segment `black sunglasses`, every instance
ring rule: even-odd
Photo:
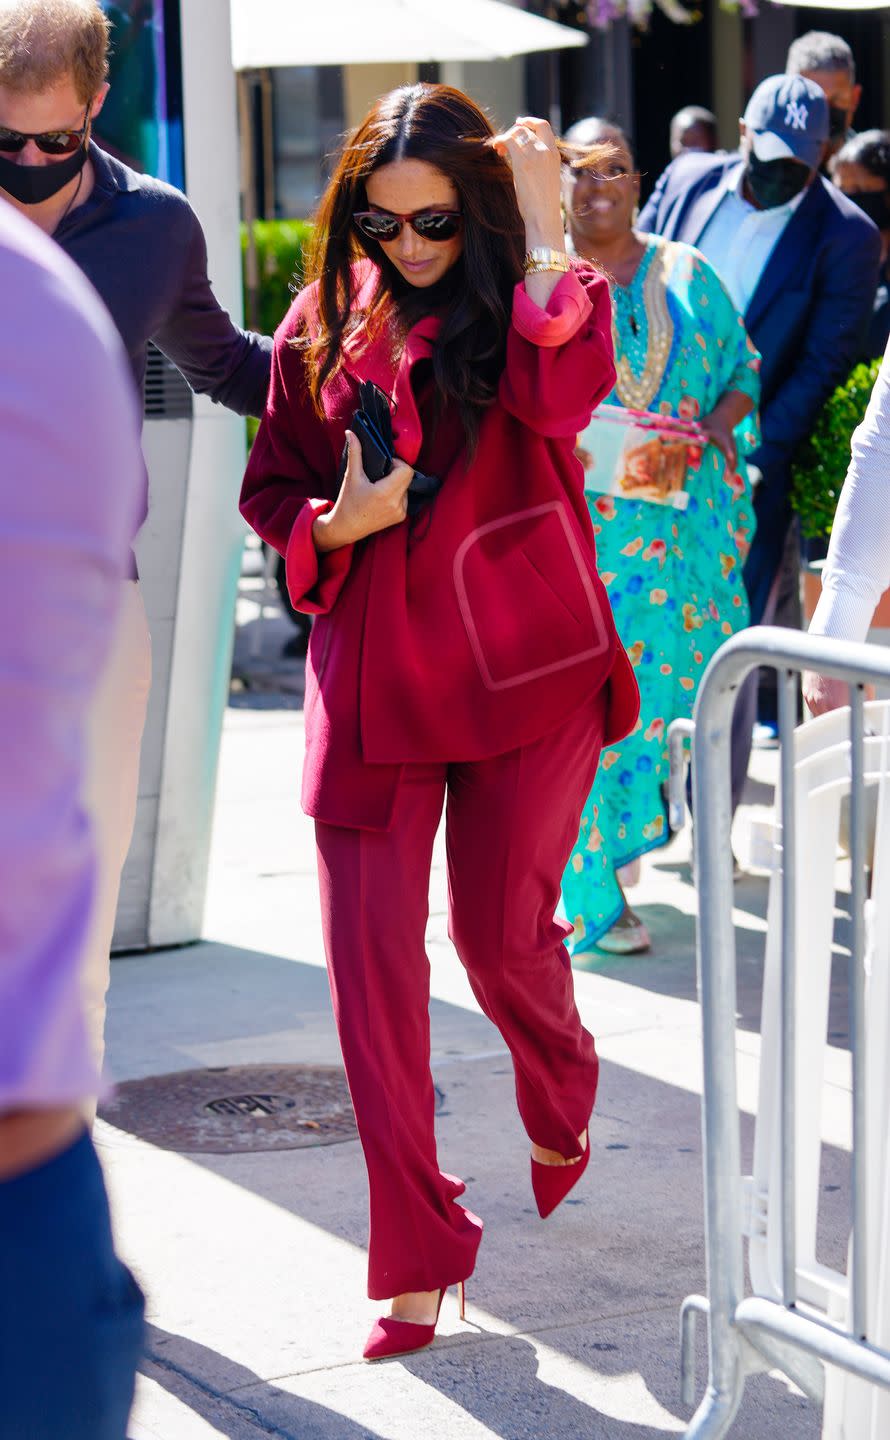
[[[369,240],[387,243],[395,240],[401,232],[403,225],[407,222],[418,235],[430,241],[447,241],[455,237],[462,223],[462,212],[453,210],[429,210],[424,212],[409,214],[369,211],[353,213],[353,221],[360,233]]]
[[[67,130],[40,132],[21,132],[0,126],[0,152],[11,153],[18,153],[22,151],[29,140],[33,140],[42,153],[53,156],[60,156],[74,153],[82,144],[89,126],[89,105],[85,114],[83,126],[77,130]]]

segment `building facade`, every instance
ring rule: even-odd
[[[607,31],[593,31],[585,48],[488,63],[446,63],[439,65],[377,65],[281,69],[251,76],[256,136],[257,207],[259,215],[302,218],[312,214],[341,136],[360,120],[375,97],[398,85],[420,79],[440,80],[466,90],[486,109],[497,126],[507,126],[519,113],[544,115],[563,128],[585,115],[596,114],[615,120],[631,134],[646,195],[668,160],[669,118],[685,104],[704,105],[718,116],[721,146],[731,150],[738,142],[738,121],[750,93],[762,77],[783,70],[790,41],[810,29],[828,30],[847,39],[855,55],[864,96],[856,119],[857,129],[890,126],[890,11],[803,8],[765,4],[753,20],[723,9],[716,0],[703,0],[701,20],[689,26],[676,25],[655,9],[648,31],[636,32],[626,20],[614,21]],[[527,0],[526,7],[551,17],[559,16],[556,0]]]

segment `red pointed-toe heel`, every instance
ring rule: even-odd
[[[431,1325],[399,1320],[391,1316],[380,1317],[374,1324],[363,1351],[363,1359],[370,1362],[404,1356],[424,1350],[432,1344],[445,1293],[445,1287],[440,1291],[435,1320]],[[461,1321],[465,1320],[465,1284],[462,1280],[458,1285],[459,1314]]]
[[[531,1158],[531,1173],[532,1187],[541,1219],[548,1217],[566,1197],[582,1177],[590,1158],[590,1138],[588,1133],[583,1155],[574,1163],[563,1166],[546,1164]]]

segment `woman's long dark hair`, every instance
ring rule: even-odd
[[[318,330],[306,343],[310,392],[320,412],[322,388],[341,366],[343,341],[359,326],[371,336],[395,316],[403,332],[434,307],[442,313],[442,327],[433,352],[433,373],[440,405],[456,405],[470,449],[474,448],[482,413],[494,398],[503,363],[514,286],[522,279],[525,238],[510,166],[488,143],[494,132],[484,113],[464,94],[449,86],[419,83],[397,89],[380,98],[346,142],[316,215],[315,237],[307,261],[305,281],[318,281]],[[366,180],[375,170],[400,159],[419,159],[437,168],[457,189],[463,216],[463,254],[442,280],[428,290],[408,285],[387,258],[382,246],[361,236],[351,221],[355,212],[367,209]],[[370,305],[358,314],[353,265],[366,255],[379,267],[380,281]],[[583,156],[566,153],[573,163],[593,164],[602,159],[602,148]]]

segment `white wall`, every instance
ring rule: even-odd
[[[245,457],[245,422],[203,397],[194,397],[193,419],[146,421],[144,443],[150,482],[150,514],[136,545],[153,640],[153,688],[143,751],[136,833],[125,871],[115,937],[115,948],[181,943],[200,937],[222,717],[228,694],[236,589],[245,528],[236,509]],[[242,308],[238,216],[239,181],[235,88],[230,49],[229,0],[181,0],[186,188],[206,232],[210,275],[217,297],[240,323]]]

